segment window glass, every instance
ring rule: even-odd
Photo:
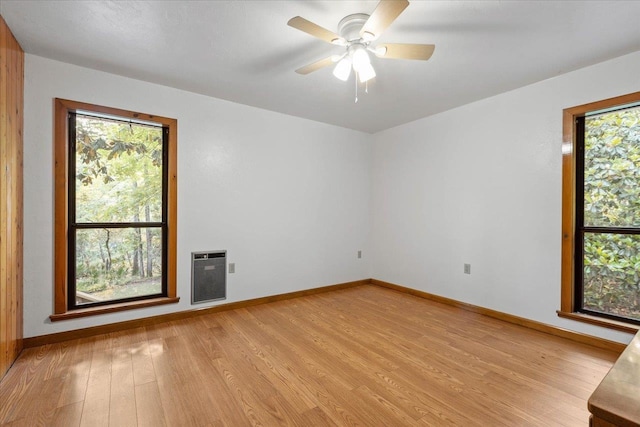
[[[583,174],[577,178],[577,194],[584,197],[575,201],[578,208],[582,207],[582,214],[577,221],[577,237],[576,292],[579,311],[636,322],[640,321],[640,107],[623,108],[617,110],[596,114],[588,114],[578,119],[578,148],[584,153]]]
[[[163,219],[164,182],[163,171],[164,127],[73,112],[70,116],[70,147],[75,147],[69,155],[72,172],[70,187],[70,231],[73,242],[69,247],[69,259],[75,260],[71,266],[69,301],[70,307],[163,295],[163,230],[165,225]]]
[[[76,223],[135,222],[162,222],[162,178],[163,174],[162,155],[162,126],[153,127],[86,116],[76,115],[75,174],[76,175],[75,194],[76,204],[75,209]]]
[[[140,297],[157,296],[162,294],[162,237],[160,228],[101,228],[97,229],[76,229],[75,258],[76,305]]]
[[[636,107],[585,118],[585,128],[584,143],[585,147],[584,176],[584,226],[620,227],[640,227],[640,108]]]
[[[637,288],[640,281],[640,235],[632,235],[601,233],[585,233],[584,243],[583,278],[583,295],[582,306],[584,310],[632,319],[640,320],[640,293]]]

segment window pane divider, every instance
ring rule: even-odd
[[[590,226],[588,227],[583,227],[582,230],[586,233],[612,234],[627,234],[636,235],[640,234],[640,228],[622,227],[596,227]]]
[[[73,228],[84,229],[109,228],[160,228],[166,225],[165,223],[161,222],[133,222],[129,223],[81,223],[71,224]]]

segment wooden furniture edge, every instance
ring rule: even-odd
[[[587,406],[591,416],[592,426],[613,427],[640,426],[640,398],[638,392],[640,388],[640,376],[638,372],[640,349],[640,332],[638,332],[607,374],[588,399]]]
[[[371,279],[371,284],[410,294],[416,296],[452,306],[507,322],[525,327],[556,336],[621,354],[627,346],[621,343],[565,329],[551,325],[490,309],[463,302],[395,284],[374,279]]]
[[[371,279],[364,279],[355,281],[281,294],[223,304],[202,308],[192,309],[131,320],[95,326],[80,329],[24,338],[23,343],[24,348],[29,348],[81,338],[87,338],[97,335],[152,325],[165,322],[181,320],[197,316],[241,308],[317,294],[369,284]]]

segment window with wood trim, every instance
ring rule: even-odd
[[[60,99],[55,99],[55,312],[50,319],[56,320],[179,301],[176,295],[176,165],[177,121],[173,119]]]
[[[562,300],[559,315],[632,332],[640,326],[640,92],[564,110],[563,177]]]

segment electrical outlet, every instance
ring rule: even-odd
[[[362,258],[362,251],[360,250],[358,250],[357,254],[357,258],[360,259]]]
[[[228,266],[228,273],[231,274],[235,273],[235,263],[229,263]]]
[[[471,265],[465,263],[464,266],[464,274],[471,274]]]

